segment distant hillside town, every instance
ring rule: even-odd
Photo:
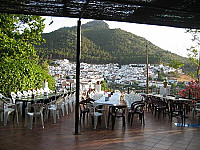
[[[80,72],[81,72],[80,78],[81,88],[84,91],[89,89],[89,88],[93,89],[94,88],[97,81],[101,81],[105,80],[108,84],[129,85],[133,86],[137,83],[137,86],[142,88],[146,87],[146,64],[131,64],[127,65],[111,64],[113,63],[107,64],[93,64],[81,63],[80,68],[81,68]],[[75,88],[76,68],[76,63],[70,62],[66,59],[62,60],[58,60],[54,61],[54,65],[49,66],[49,70],[51,75],[55,76],[56,82],[56,87],[60,87],[69,89],[70,88]],[[180,69],[175,69],[168,66],[165,66],[161,64],[159,65],[150,65],[149,63],[149,77],[151,78],[149,81],[149,87],[153,86],[157,88],[163,86],[163,81],[158,81],[158,73],[162,71],[166,74],[170,72],[178,72],[179,74],[183,74],[182,70]],[[165,76],[165,80],[167,80],[169,84],[173,83],[177,84],[177,79],[169,79]]]

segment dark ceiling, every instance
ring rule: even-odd
[[[28,14],[46,16],[56,16],[65,17],[82,18],[102,20],[106,20],[128,22],[145,24],[160,25],[177,27],[186,28],[193,28],[200,29],[200,0],[0,0],[0,13]]]

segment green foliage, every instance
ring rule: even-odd
[[[171,86],[172,89],[175,89],[176,87],[176,83],[172,83]]]
[[[150,74],[149,79],[150,81],[153,80],[151,75]]]
[[[49,88],[53,89],[55,85],[55,81],[42,67],[37,64],[39,59],[34,49],[34,45],[42,43],[44,41],[41,35],[45,26],[43,22],[44,21],[40,16],[24,15],[4,14],[0,14],[0,58],[1,56],[0,65],[0,92],[5,95],[9,96],[11,91],[15,92],[18,91],[36,88],[39,88],[43,86],[43,79],[47,79],[49,83]],[[45,61],[42,66],[46,69],[47,65]]]
[[[181,67],[185,65],[175,60],[173,60],[172,59],[171,64],[168,65],[171,67],[177,69],[181,68]]]
[[[164,81],[164,77],[161,72],[158,72],[158,79],[156,80],[160,81]]]
[[[107,82],[105,81],[101,81],[101,90],[103,91],[107,91],[108,90],[107,87]]]
[[[70,79],[70,75],[69,77],[67,74],[66,79]]]
[[[183,89],[187,87],[186,86],[185,82],[179,82],[178,81],[177,86],[179,89]]]
[[[134,80],[134,85],[137,86],[139,85],[137,84],[139,84],[137,80]]]
[[[42,87],[43,89],[43,80],[46,79],[47,79],[49,87],[49,88],[53,90],[55,85],[55,83],[54,78],[53,78],[43,69],[33,61],[32,61],[25,59],[14,59],[16,60],[10,59],[4,59],[3,63],[1,60],[0,65],[0,79],[1,77],[0,86],[0,91],[5,95],[10,95],[11,90],[12,91],[15,92],[30,89],[40,88]]]
[[[199,55],[200,51],[199,47],[200,43],[200,30],[198,29],[188,29],[187,32],[191,33],[191,34],[193,37],[192,41],[193,41],[194,44],[195,42],[195,46],[191,46],[189,50],[188,48],[188,53],[189,51],[188,55],[189,59],[193,64],[194,65],[196,70],[195,69],[195,74],[191,73],[190,72],[191,77],[195,78],[196,77],[197,77],[199,83],[200,79],[200,53]],[[196,76],[195,75],[196,73]]]
[[[41,66],[44,70],[49,71],[49,66],[47,58],[46,60],[44,60],[41,64]]]
[[[29,58],[32,56],[34,57],[36,53],[35,53],[34,49],[33,44],[39,44],[44,41],[41,36],[43,30],[45,26],[43,22],[44,21],[40,16],[20,15],[4,14],[0,14],[0,49],[1,51],[0,56],[1,58],[5,57],[9,57],[14,59],[19,58]]]
[[[156,85],[152,85],[151,88],[152,89],[156,89]]]

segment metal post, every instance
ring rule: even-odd
[[[80,133],[78,132],[79,116],[79,95],[80,79],[80,62],[81,46],[81,19],[79,19],[77,23],[78,23],[77,28],[77,52],[76,61],[77,59],[76,68],[76,98],[75,113],[75,131],[74,135],[79,135]]]
[[[146,94],[150,93],[149,92],[149,75],[148,62],[148,48],[146,43],[146,64],[147,74],[146,87]]]

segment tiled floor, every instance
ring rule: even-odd
[[[159,120],[152,115],[151,112],[146,112],[145,117],[145,126],[141,125],[137,118],[134,118],[133,126],[130,126],[127,122],[125,130],[122,127],[122,120],[118,118],[114,131],[111,130],[111,126],[106,130],[104,124],[98,125],[96,130],[94,130],[90,119],[89,122],[85,121],[85,123],[80,126],[81,135],[73,135],[74,129],[74,114],[72,113],[62,118],[62,120],[58,120],[58,124],[53,124],[53,120],[51,118],[45,122],[45,128],[43,130],[39,119],[37,120],[37,124],[33,124],[33,130],[29,130],[29,124],[24,129],[22,120],[20,119],[20,125],[14,124],[11,120],[5,128],[1,121],[0,128],[0,150],[13,150],[11,149],[20,150],[28,149],[33,150],[37,149],[40,150],[57,150],[65,149],[63,150],[96,149],[100,149],[105,150],[109,149],[120,150],[149,150],[147,149],[156,150],[160,150],[164,149],[173,150],[181,150],[185,149],[192,150],[200,150],[200,128],[176,127],[173,122],[181,121],[175,118],[172,123],[167,116],[163,119],[162,116]],[[186,120],[188,124],[191,122],[190,117]],[[194,120],[193,123],[197,123],[197,120]]]

